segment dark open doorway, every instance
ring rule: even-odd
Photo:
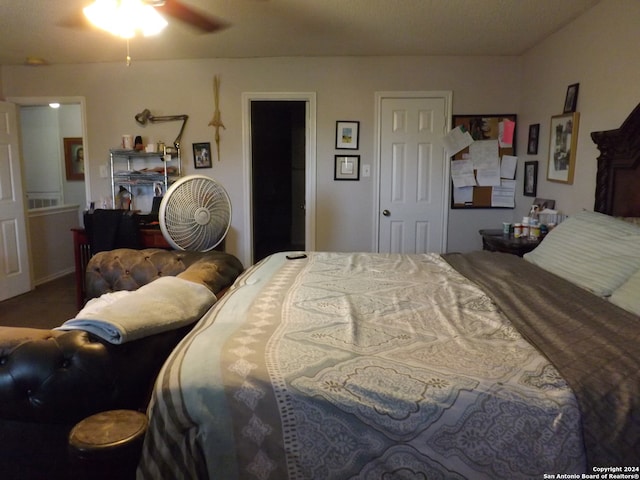
[[[253,261],[257,261],[274,252],[305,249],[305,164],[306,101],[265,101],[251,101],[252,201]]]

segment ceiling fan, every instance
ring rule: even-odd
[[[188,5],[179,0],[94,0],[92,3],[60,23],[61,27],[82,28],[86,27],[91,23],[112,33],[117,36],[130,37],[134,34],[130,29],[127,35],[118,32],[116,28],[111,29],[99,24],[91,18],[89,12],[93,10],[93,16],[103,24],[109,19],[115,24],[119,24],[122,31],[122,23],[133,23],[142,24],[146,22],[141,17],[150,13],[160,18],[161,25],[158,31],[151,33],[158,33],[167,23],[165,19],[175,19],[193,28],[200,33],[213,33],[229,27],[229,23],[223,20],[196,8]],[[136,25],[134,29],[143,31],[143,27]]]
[[[143,2],[154,7],[160,13],[171,17],[183,22],[204,33],[211,33],[229,27],[226,22],[213,16],[199,11],[177,0],[150,0]]]

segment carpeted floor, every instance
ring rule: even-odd
[[[32,291],[4,301],[0,302],[0,326],[19,326],[35,328],[52,328],[60,325],[69,319],[74,317],[78,310],[76,305],[75,274],[70,274],[38,286]]]

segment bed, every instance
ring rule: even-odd
[[[553,230],[535,250],[522,258],[502,253],[395,255],[356,253],[307,252],[304,258],[288,259],[286,253],[274,254],[247,270],[175,350],[158,377],[149,411],[150,422],[138,471],[138,478],[285,479],[359,479],[408,478],[451,479],[542,478],[547,475],[607,472],[607,467],[640,467],[640,347],[640,226],[614,217],[640,217],[640,201],[628,206],[630,198],[619,190],[640,191],[640,146],[621,148],[630,131],[640,139],[640,106],[617,130],[592,134],[600,149],[595,212],[578,212]],[[635,174],[636,184],[627,182]]]

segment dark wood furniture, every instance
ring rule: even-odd
[[[532,240],[524,237],[516,238],[511,235],[505,235],[501,229],[483,229],[478,232],[482,235],[483,250],[508,253],[520,256],[521,257],[535,248],[540,243],[539,239]]]
[[[598,159],[597,174],[594,210],[608,215],[628,217],[640,217],[640,164],[640,103],[630,114],[619,129],[591,133],[591,138],[596,144],[600,152]]]

